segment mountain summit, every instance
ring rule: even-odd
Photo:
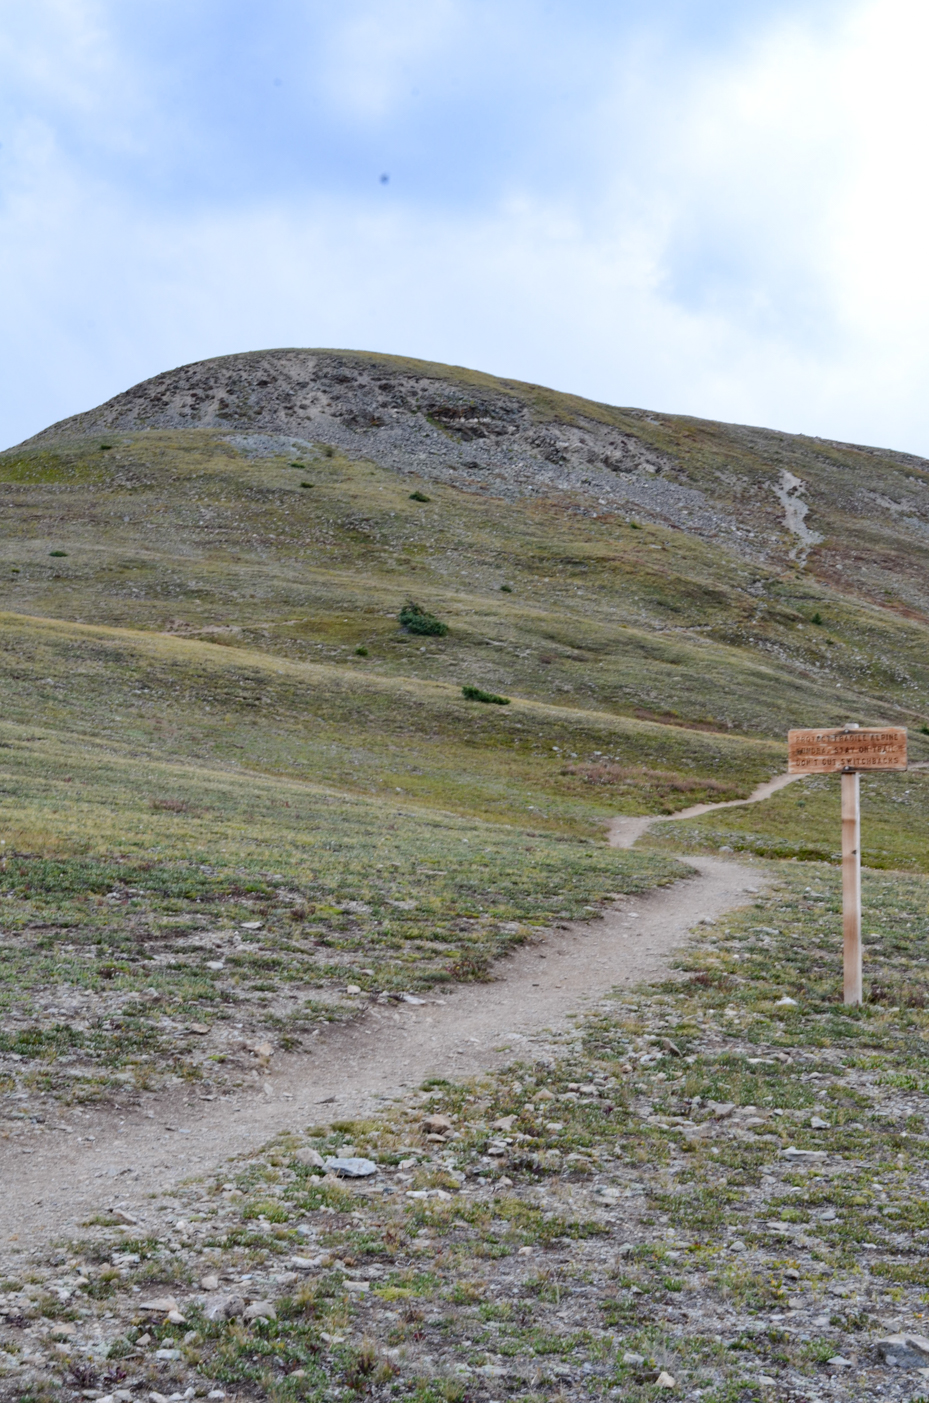
[[[523,498],[571,498],[581,509],[628,512],[718,544],[744,558],[789,569],[796,564],[823,581],[876,602],[929,617],[929,463],[911,454],[605,404],[461,368],[375,353],[311,349],[279,349],[226,356],[187,365],[146,380],[95,409],[57,423],[28,441],[31,446],[119,431],[198,429],[221,431],[247,455],[295,453],[323,444],[390,469],[511,501]]]

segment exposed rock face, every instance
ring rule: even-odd
[[[929,616],[929,462],[905,453],[817,439],[766,429],[610,406],[465,369],[373,353],[295,348],[244,353],[198,362],[155,376],[83,414],[53,425],[27,442],[39,447],[61,439],[145,430],[203,429],[220,434],[247,457],[313,457],[327,448],[416,478],[512,501],[522,498],[557,499],[561,509],[592,517],[609,512],[653,521],[714,542],[755,565],[806,569],[842,591],[853,590],[882,604],[899,595],[900,607]]]
[[[394,358],[341,352],[288,349],[227,356],[184,366],[144,381],[93,410],[51,426],[32,441],[68,434],[112,430],[208,428],[288,436],[355,447],[357,435],[382,450],[397,438],[397,430],[416,425],[423,449],[449,453],[466,467],[468,454],[454,453],[454,446],[473,445],[470,454],[509,441],[545,461],[559,466],[569,462],[579,447],[566,426],[546,423],[527,401],[528,386],[494,387],[490,377],[438,375],[435,368]],[[591,423],[597,434],[600,465],[619,470],[659,471],[671,462],[631,436]]]
[[[324,444],[391,468],[509,498],[567,492],[615,510],[618,505],[689,530],[715,535],[723,529],[736,545],[740,534],[736,522],[690,485],[675,460],[609,419],[647,419],[645,411],[603,409],[603,419],[553,412],[544,402],[545,390],[453,368],[363,353],[284,349],[227,356],[184,366],[140,383],[97,408],[49,427],[29,443],[103,432],[197,428],[228,430],[231,444],[247,454],[302,453]]]

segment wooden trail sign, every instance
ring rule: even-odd
[[[906,729],[901,727],[866,728],[850,725],[844,728],[816,730],[791,730],[788,735],[789,774],[841,773],[844,998],[845,1004],[860,1004],[862,1000],[861,893],[860,874],[860,771],[907,770]]]
[[[809,730],[791,730],[788,735],[788,770],[790,774],[825,773],[849,770],[907,770],[907,733],[903,727],[870,728],[848,727],[839,729]]]

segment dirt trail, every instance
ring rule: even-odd
[[[369,1005],[355,1022],[321,1033],[313,1053],[275,1057],[269,1076],[255,1079],[252,1092],[210,1102],[190,1094],[151,1096],[142,1108],[52,1112],[47,1121],[2,1143],[3,1193],[0,1215],[0,1257],[77,1229],[83,1219],[103,1206],[120,1204],[144,1218],[152,1211],[148,1197],[190,1175],[210,1170],[227,1157],[250,1149],[280,1130],[364,1114],[430,1076],[466,1077],[506,1063],[523,1051],[532,1056],[532,1035],[570,1027],[570,1014],[582,1011],[613,988],[659,977],[698,919],[718,916],[761,888],[764,878],[745,864],[701,856],[691,861],[696,875],[638,898],[624,897],[595,922],[560,925],[498,964],[496,983],[464,986],[417,1004]]]
[[[253,1089],[209,1101],[192,1092],[146,1096],[142,1107],[52,1111],[47,1120],[24,1129],[0,1147],[4,1194],[0,1211],[0,1259],[77,1229],[89,1213],[118,1203],[146,1222],[151,1196],[255,1146],[281,1130],[363,1115],[431,1076],[465,1077],[495,1068],[533,1049],[529,1039],[568,1028],[572,1017],[617,987],[660,977],[697,922],[718,917],[764,886],[764,878],[745,864],[713,857],[689,858],[696,874],[666,888],[619,900],[596,922],[559,925],[497,965],[495,983],[459,987],[416,1003],[366,1005],[353,1023],[323,1031],[311,1054],[279,1055],[267,1076],[254,1075]],[[679,820],[721,808],[759,802],[796,778],[784,775],[759,786],[747,800],[697,805],[673,816]],[[628,849],[657,818],[619,818],[610,825],[610,845]]]
[[[630,848],[656,822],[671,822],[693,818],[714,810],[749,805],[763,800],[804,776],[800,775],[783,774],[761,784],[745,799],[712,803],[697,804],[672,815],[643,817],[618,817],[611,822],[609,830],[609,845],[621,848]]]

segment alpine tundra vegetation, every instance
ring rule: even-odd
[[[0,1255],[0,1399],[416,1400],[420,1403],[677,1397],[712,1402],[929,1397],[929,1135],[929,777],[929,463],[908,454],[599,403],[459,368],[361,352],[289,349],[223,357],[169,371],[0,455],[0,1111],[10,1205]],[[500,1034],[494,1062],[477,1075],[395,1086],[363,1117],[292,1122],[262,1145],[198,1167],[182,1159],[179,1118],[219,1102],[232,1118],[272,1099],[280,1065],[312,1083],[328,1042],[507,974],[507,960],[693,879],[688,857],[724,852],[751,878],[750,902],[700,921],[656,981],[592,993],[569,1027]],[[784,770],[789,726],[905,725],[911,769],[862,780],[866,1001],[842,1006],[837,779],[809,777],[756,803],[673,818],[694,806],[741,800]],[[133,1168],[106,1168],[142,1117],[166,1117],[160,1192],[133,1198]],[[78,1225],[43,1186],[65,1151],[98,1198]],[[609,822],[621,814],[654,820],[633,848],[610,847]],[[26,1203],[44,1232],[26,1233]]]

